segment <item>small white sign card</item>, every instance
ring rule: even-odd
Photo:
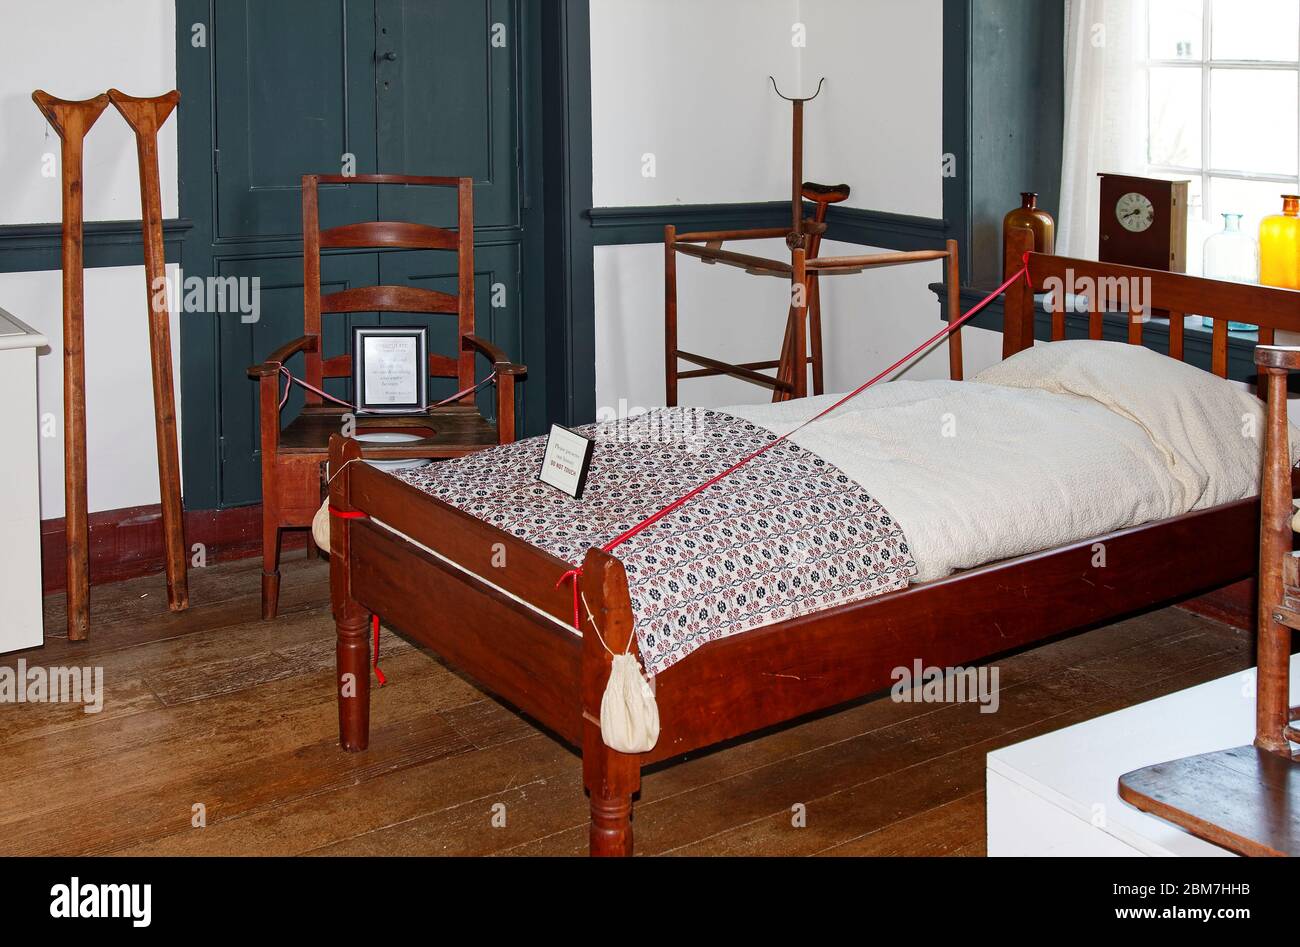
[[[426,328],[356,327],[354,331],[353,360],[354,387],[357,407],[363,411],[374,413],[400,413],[421,412],[427,410],[427,381],[428,365]]]
[[[559,490],[576,499],[581,499],[594,449],[594,441],[560,425],[553,423],[548,437],[541,470],[538,479],[542,482]]]

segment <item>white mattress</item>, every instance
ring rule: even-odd
[[[793,441],[843,470],[884,505],[903,527],[918,568],[917,581],[934,580],[957,570],[1061,545],[1251,496],[1257,492],[1262,414],[1258,400],[1223,380],[1137,346],[1097,342],[1057,342],[1031,350],[986,372],[975,381],[902,381],[879,385],[795,435]],[[830,395],[776,404],[721,408],[781,435],[841,397]]]

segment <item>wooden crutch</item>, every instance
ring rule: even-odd
[[[136,135],[140,178],[143,239],[156,428],[156,440],[169,608],[176,612],[188,607],[187,565],[188,558],[185,544],[171,353],[170,319],[165,288],[165,250],[162,233],[162,213],[157,138],[158,131],[179,103],[179,92],[174,90],[160,97],[136,98],[112,88],[106,96],[131,127]]]
[[[84,330],[83,158],[84,138],[109,103],[107,95],[76,101],[59,99],[39,89],[32,93],[32,99],[61,139],[62,217],[63,367],[65,516],[67,582],[67,637],[74,642],[87,639],[89,630],[88,515],[86,457]]]

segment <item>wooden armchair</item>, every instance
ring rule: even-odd
[[[309,528],[321,502],[330,434],[343,432],[348,414],[355,418],[355,433],[395,432],[419,435],[419,441],[364,446],[362,456],[373,459],[451,458],[515,440],[515,379],[527,370],[511,362],[497,346],[475,335],[472,180],[468,178],[385,175],[305,175],[302,180],[304,235],[304,335],[282,346],[247,372],[259,382],[263,513],[262,617],[275,618],[278,603],[281,530],[288,528]],[[483,417],[471,392],[455,402],[418,415],[366,415],[326,401],[307,387],[305,405],[298,417],[282,429],[280,416],[282,368],[296,355],[303,354],[306,384],[321,390],[325,379],[352,376],[352,355],[323,356],[321,338],[321,315],[360,312],[443,313],[457,317],[459,349],[454,355],[429,354],[429,376],[456,379],[460,392],[475,386],[476,356],[484,355],[496,377],[496,421]],[[458,254],[458,295],[407,286],[362,287],[321,295],[321,248],[434,249]],[[362,222],[320,230],[318,189],[320,184],[410,185],[456,188],[459,200],[456,231],[408,222]]]

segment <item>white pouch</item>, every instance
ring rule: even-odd
[[[319,548],[329,554],[330,550],[331,527],[329,509],[329,501],[325,500],[315,515],[312,524],[312,535]]]
[[[601,702],[600,723],[603,742],[612,749],[625,753],[639,753],[648,751],[656,745],[660,730],[659,714],[654,694],[649,684],[643,676],[637,658],[627,653],[614,656],[608,682]]]

